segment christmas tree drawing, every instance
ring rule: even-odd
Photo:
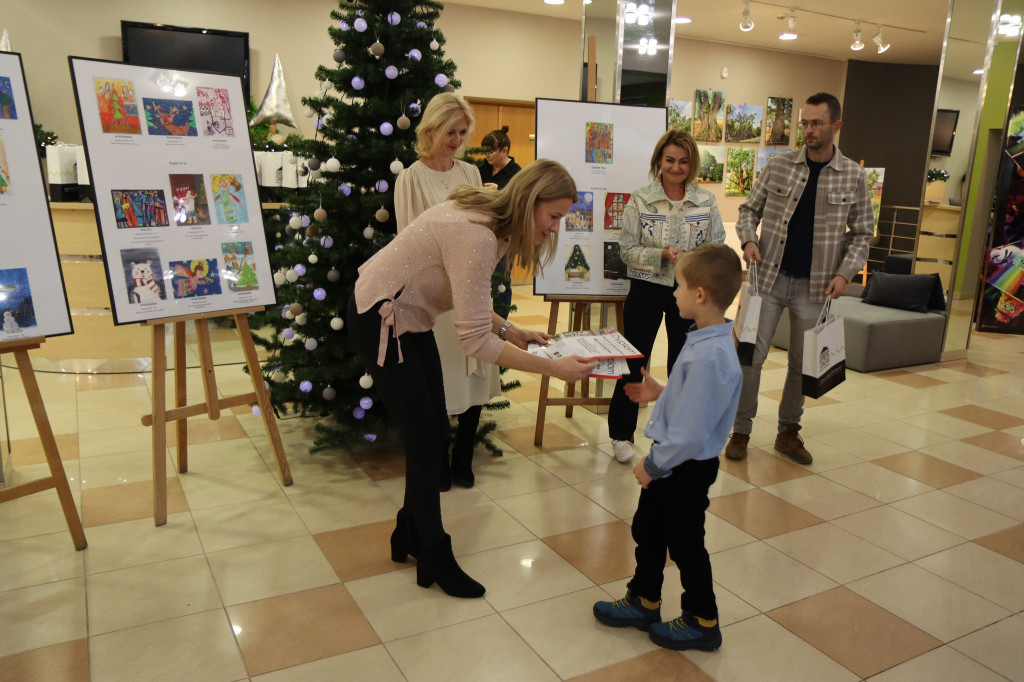
[[[574,280],[589,281],[590,273],[590,266],[588,262],[582,246],[578,244],[574,244],[565,265],[566,281]]]

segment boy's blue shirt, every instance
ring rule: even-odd
[[[717,457],[726,443],[735,418],[742,384],[742,375],[731,333],[732,321],[699,329],[693,328],[688,333],[686,342],[674,365],[664,390],[656,402],[644,432],[654,442],[644,464],[645,470],[653,479],[663,478],[671,474],[673,468],[688,460],[704,460]]]

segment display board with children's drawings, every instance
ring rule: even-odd
[[[120,63],[69,57],[83,139],[96,199],[95,206],[115,322],[121,324],[274,304],[275,298],[240,79],[230,76],[125,65]]]
[[[35,143],[33,123],[20,53],[0,52],[0,343],[26,338],[72,334],[72,327],[38,149]]]

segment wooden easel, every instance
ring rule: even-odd
[[[556,334],[559,305],[563,302],[577,305],[568,331],[590,330],[590,316],[585,314],[590,303],[614,303],[617,329],[622,333],[622,319],[625,296],[580,296],[544,295],[544,301],[551,304],[547,333],[552,335]],[[575,396],[575,383],[566,383],[566,396],[562,398],[548,398],[550,376],[544,375],[541,380],[534,444],[538,446],[542,446],[544,425],[547,406],[565,406],[565,417],[572,417],[574,405],[609,405],[611,397],[590,397],[590,377],[581,381],[580,397]]]
[[[39,348],[45,341],[44,336],[0,343],[0,354],[14,353],[20,375],[33,415],[50,472],[50,476],[13,487],[0,489],[0,503],[22,497],[52,488],[56,490],[66,522],[76,549],[81,550],[88,547],[82,524],[76,508],[42,398],[28,354],[29,350]]]
[[[167,520],[166,459],[166,423],[176,422],[178,473],[187,473],[187,417],[205,414],[212,420],[218,420],[223,409],[257,402],[277,462],[282,484],[289,487],[293,481],[260,366],[247,318],[248,313],[265,310],[259,307],[153,320],[143,323],[153,328],[152,350],[153,354],[153,412],[141,418],[143,425],[152,427],[154,510],[155,526],[165,525]],[[220,398],[217,389],[208,322],[211,318],[233,316],[254,388],[253,392]],[[204,388],[204,403],[187,406],[185,323],[194,321]],[[174,324],[174,347],[175,409],[166,409],[166,377],[167,363],[165,343],[165,329],[168,324]]]

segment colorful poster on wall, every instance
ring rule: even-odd
[[[696,183],[700,184],[711,183],[722,183],[724,176],[726,158],[726,150],[725,146],[711,145],[699,147],[700,151],[700,163],[695,178]]]
[[[623,212],[630,199],[631,194],[627,192],[608,192],[605,194],[604,211],[604,228],[608,231],[621,231],[623,224]]]
[[[669,104],[669,123],[670,127],[681,129],[692,133],[693,113],[693,101],[673,100]]]
[[[565,218],[565,229],[571,231],[581,231],[592,232],[594,228],[593,218],[594,210],[594,192],[577,192],[577,201],[571,206],[569,211]]]
[[[725,186],[725,196],[747,196],[753,186],[755,165],[755,149],[735,147],[728,150]]]
[[[50,337],[73,333],[39,152],[35,138],[32,114],[20,53],[0,52],[0,343],[36,337]]]
[[[745,105],[726,105],[726,142],[743,143],[756,143],[760,141],[763,117],[763,108],[759,106]]]
[[[249,139],[240,79],[232,76],[180,71],[176,73],[186,90],[167,94],[157,84],[160,69],[72,57],[70,64],[91,180],[98,200],[95,207],[116,325],[270,305],[275,302],[269,259],[259,203],[254,162]]]
[[[693,132],[695,139],[699,141],[722,142],[725,123],[725,93],[719,90],[695,90]]]
[[[586,141],[585,154],[587,163],[613,164],[614,125],[610,123],[588,122],[586,126]]]
[[[793,104],[793,99],[784,97],[768,97],[764,130],[765,134],[765,145],[788,145],[791,137],[791,127]]]

